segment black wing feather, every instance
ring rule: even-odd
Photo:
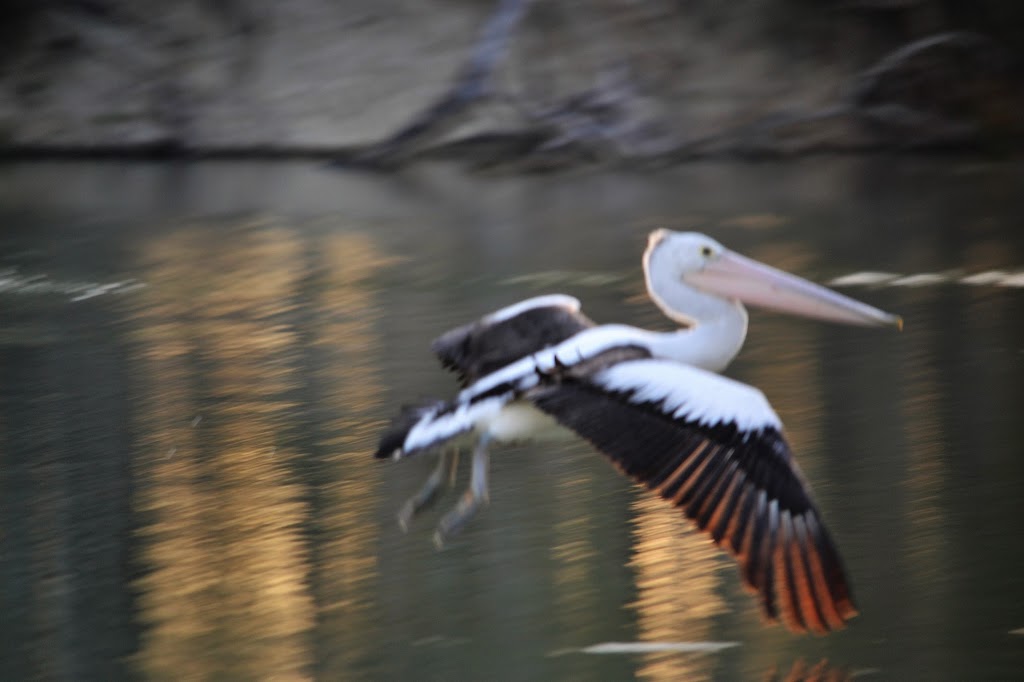
[[[407,436],[412,429],[426,413],[437,410],[444,404],[439,401],[435,401],[418,405],[406,405],[402,407],[398,415],[393,418],[381,436],[377,450],[374,455],[375,458],[389,458],[397,451],[401,450]]]
[[[486,318],[449,331],[433,341],[431,347],[445,368],[457,373],[464,388],[478,379],[530,354],[557,344],[594,325],[586,316],[561,304],[529,308],[514,316],[498,322],[491,322]]]
[[[836,545],[823,524],[783,436],[772,427],[745,434],[729,423],[710,427],[667,415],[657,404],[632,402],[629,395],[612,393],[579,375],[565,374],[550,378],[527,396],[542,410],[592,443],[622,470],[680,508],[703,530],[709,531],[717,544],[738,557],[745,583],[760,595],[763,611],[769,620],[781,618],[792,630],[820,633],[838,629],[857,612]],[[792,523],[798,521],[800,532],[795,532]]]

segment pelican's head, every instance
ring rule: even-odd
[[[867,326],[895,326],[902,329],[902,319],[811,282],[732,252],[706,235],[693,232],[676,232],[660,229],[650,234],[644,257],[644,266],[649,289],[656,300],[685,316],[688,310],[675,310],[663,292],[679,284],[713,296],[797,315],[849,324]]]

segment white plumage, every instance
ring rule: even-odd
[[[443,444],[458,436],[472,431],[496,417],[505,405],[514,398],[514,393],[508,392],[502,395],[495,396],[472,402],[463,402],[452,405],[439,405],[423,413],[420,419],[410,430],[403,443],[401,451],[396,451],[396,455],[424,451]]]
[[[531,309],[560,307],[572,313],[578,312],[581,307],[580,301],[574,297],[562,294],[550,294],[527,299],[498,310],[487,315],[482,320],[487,324],[497,324],[517,316]]]
[[[706,426],[733,424],[740,432],[758,432],[770,427],[781,430],[781,422],[762,392],[745,384],[693,367],[662,360],[635,360],[614,365],[596,374],[593,379],[594,383],[612,392],[627,392],[629,402],[654,404],[669,417]]]

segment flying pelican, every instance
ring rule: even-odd
[[[782,433],[782,423],[759,390],[716,374],[724,369],[743,346],[749,317],[742,303],[852,325],[903,327],[901,318],[730,251],[706,235],[657,230],[650,234],[643,261],[647,291],[659,308],[683,328],[666,334],[623,325],[596,325],[581,313],[578,299],[563,295],[540,296],[518,303],[439,336],[431,346],[444,365],[459,374],[463,388],[453,400],[404,408],[383,434],[375,457],[402,458],[444,448],[436,469],[398,514],[403,527],[434,498],[443,481],[454,473],[448,448],[472,443],[471,485],[454,509],[443,517],[434,536],[439,546],[465,524],[486,500],[490,444],[547,439],[571,430],[591,443],[621,470],[675,506],[738,560],[745,585],[758,594],[763,614],[772,623],[780,618],[792,631],[822,633],[841,628],[857,612],[842,561]]]

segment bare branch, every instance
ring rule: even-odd
[[[355,162],[388,168],[413,153],[424,144],[458,125],[471,105],[488,95],[490,91],[489,82],[494,70],[506,56],[511,38],[529,8],[531,0],[498,0],[497,6],[483,27],[479,37],[466,62],[459,71],[451,88],[431,105],[416,115],[401,129],[386,139],[368,146],[354,158]]]

